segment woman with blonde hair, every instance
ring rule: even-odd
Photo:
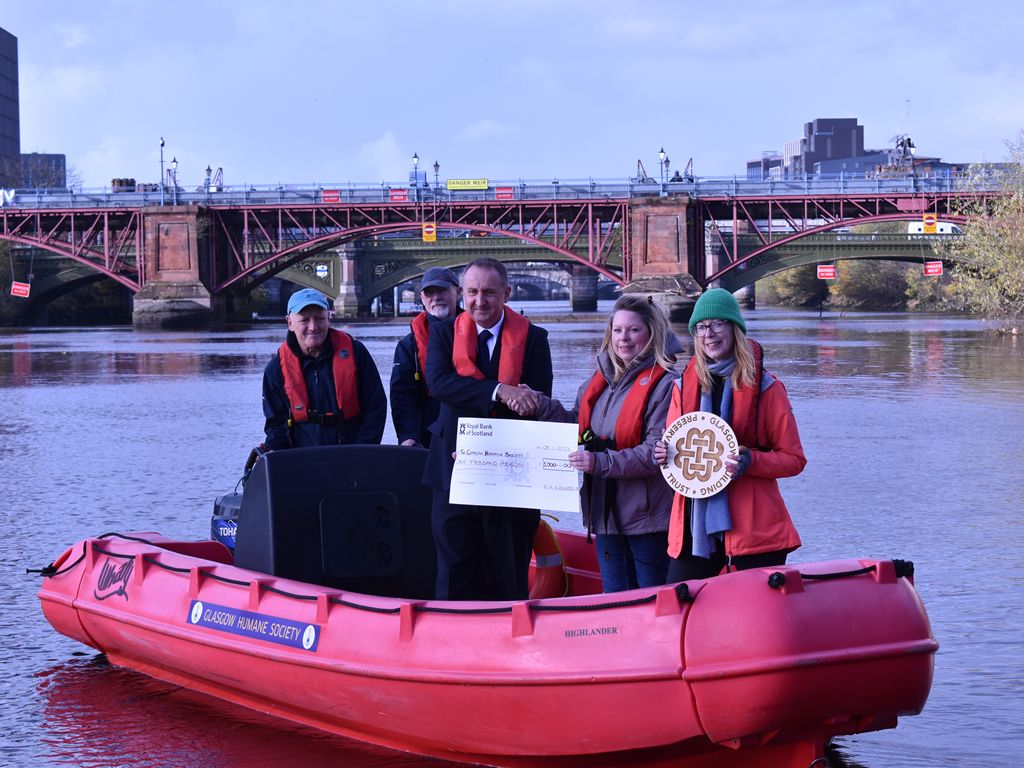
[[[569,464],[585,474],[580,503],[588,535],[595,535],[604,592],[664,584],[668,569],[667,540],[672,491],[663,481],[652,457],[654,447],[663,433],[674,376],[669,374],[682,347],[671,330],[665,309],[645,294],[624,294],[615,302],[597,358],[597,371],[580,388],[573,411],[566,410],[559,401],[540,396],[539,420],[578,422],[581,448],[568,455]]]
[[[724,568],[735,570],[784,564],[788,554],[801,543],[778,488],[777,478],[799,475],[806,463],[790,401],[781,380],[764,370],[762,347],[746,336],[746,325],[736,299],[728,291],[718,288],[706,291],[697,301],[688,326],[695,342],[695,353],[673,389],[666,425],[683,414],[696,411],[712,412],[725,420],[735,432],[740,445],[737,453],[726,458],[732,479],[725,489],[706,499],[690,499],[677,494],[673,500],[668,540],[669,582],[714,576]],[[667,462],[667,445],[660,440],[653,453],[658,464]]]

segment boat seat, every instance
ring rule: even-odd
[[[246,483],[238,518],[235,564],[242,568],[326,586],[384,596],[429,599],[433,597],[436,572],[436,555],[431,529],[431,489],[420,484],[427,450],[413,447],[348,445],[270,451],[257,461]]]

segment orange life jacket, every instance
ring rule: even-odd
[[[336,397],[340,413],[339,417],[348,420],[358,418],[361,414],[357,383],[357,371],[354,357],[353,340],[347,333],[334,329],[329,329],[329,336],[332,346],[332,370]],[[297,423],[309,420],[309,394],[303,374],[300,359],[290,348],[286,340],[280,347],[278,353],[284,381],[285,390],[291,409],[291,421]]]
[[[517,387],[521,382],[525,353],[526,341],[530,323],[528,319],[514,312],[505,311],[501,335],[501,355],[499,363],[498,379],[500,383]],[[452,360],[458,375],[480,379],[486,378],[476,365],[477,339],[476,324],[468,312],[463,312],[455,319]]]
[[[429,336],[428,313],[424,311],[418,314],[411,322],[410,327],[414,337],[417,355],[418,364],[418,368],[415,373],[415,381],[421,381],[425,379],[425,374]]]
[[[650,396],[658,382],[667,371],[657,363],[640,372],[632,383],[617,417],[615,428],[615,449],[623,449],[637,446],[643,441],[644,421],[643,414]],[[608,386],[607,380],[599,369],[593,376],[581,398],[578,423],[581,442],[585,433],[590,429],[593,408],[600,395]]]

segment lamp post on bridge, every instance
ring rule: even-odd
[[[175,157],[171,160],[169,174],[171,178],[173,186],[173,205],[177,205],[178,202],[177,197],[177,190],[178,186],[176,176],[176,171],[178,166],[178,162]]]
[[[413,169],[412,179],[415,192],[415,201],[419,202],[419,192],[418,169],[419,158],[417,153],[415,151],[412,157]]]
[[[664,184],[666,177],[666,154],[663,146],[659,151],[658,155],[659,159],[660,170],[661,178],[661,183]]]
[[[439,189],[439,170],[440,166],[437,160],[434,161],[433,168],[435,180],[434,188],[435,192],[435,197],[438,193]]]
[[[163,137],[160,137],[160,144],[160,204],[162,207],[165,203],[165,192],[164,163],[163,149],[164,149],[165,142]]]

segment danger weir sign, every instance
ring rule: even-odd
[[[10,292],[10,296],[28,298],[30,295],[31,285],[27,283],[12,281]]]
[[[829,280],[836,278],[836,265],[831,265],[819,264],[817,267],[817,275],[818,279]]]

